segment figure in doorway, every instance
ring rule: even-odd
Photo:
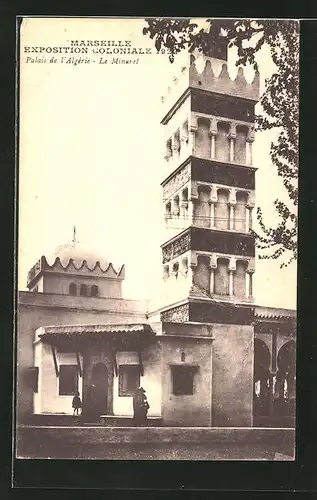
[[[278,370],[276,376],[275,380],[274,393],[274,412],[276,417],[280,417],[285,415],[285,393],[284,395],[285,389],[285,374],[280,370]]]
[[[72,401],[73,414],[74,416],[77,415],[77,416],[79,415],[79,411],[82,407],[82,401],[81,403],[80,393],[77,391],[76,391]]]
[[[133,398],[133,409],[135,425],[140,425],[140,426],[145,424],[147,419],[147,414],[150,407],[147,399],[145,389],[144,391],[143,387],[139,387],[135,392]]]

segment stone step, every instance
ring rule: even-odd
[[[113,415],[102,415],[99,419],[92,421],[88,420],[83,415],[75,416],[67,414],[53,414],[34,414],[30,416],[26,423],[29,425],[44,426],[75,426],[82,425],[80,426],[112,427],[132,427],[136,425],[132,417]],[[160,427],[162,423],[162,419],[159,417],[148,417],[148,418],[144,426],[151,427]]]

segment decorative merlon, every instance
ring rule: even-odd
[[[217,77],[214,72],[215,66],[215,62],[212,57],[204,56],[198,58],[204,62],[204,66],[201,72],[197,70],[195,57],[191,54],[191,64],[183,66],[178,77],[173,79],[173,85],[168,87],[166,95],[161,97],[164,108],[169,107],[171,103],[175,103],[176,101],[188,87],[197,88],[204,90],[211,91],[220,94],[251,100],[255,103],[259,101],[260,95],[260,76],[258,71],[255,71],[253,80],[250,84],[246,80],[243,67],[239,67],[235,78],[231,79],[228,70],[227,64],[223,63],[220,73]]]
[[[106,267],[102,267],[100,262],[96,261],[93,266],[89,265],[86,259],[80,261],[70,258],[67,263],[63,264],[60,258],[56,257],[54,262],[50,265],[47,261],[46,257],[42,256],[40,260],[32,267],[28,274],[27,284],[29,286],[34,279],[44,272],[55,272],[69,274],[67,273],[74,274],[106,277],[110,279],[114,279],[123,280],[125,277],[125,267],[123,264],[120,269],[116,270],[111,262],[107,263]]]

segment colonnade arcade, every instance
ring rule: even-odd
[[[165,220],[167,227],[176,228],[179,226],[192,225],[205,228],[224,230],[233,230],[241,232],[249,232],[253,226],[254,190],[238,189],[228,186],[203,182],[199,182],[191,181],[185,188],[184,186],[165,202]],[[182,221],[187,221],[187,224],[182,224]]]
[[[166,161],[174,163],[183,159],[189,155],[217,161],[233,163],[252,166],[252,145],[254,141],[254,126],[247,122],[220,117],[221,118],[201,113],[191,112],[190,116],[190,120],[186,119],[183,123],[170,137],[166,142],[166,152],[165,157]]]
[[[187,282],[189,287],[196,286],[207,295],[214,295],[245,298],[252,299],[253,295],[253,288],[254,258],[250,257],[236,256],[205,252],[196,252],[191,250],[164,265],[163,272],[163,278],[166,284],[177,289],[184,286]]]
[[[255,338],[254,345],[254,417],[277,417],[290,416],[294,417],[295,413],[296,370],[296,344],[294,340],[279,341],[280,345],[278,349],[274,348],[269,348],[266,342],[258,338]]]

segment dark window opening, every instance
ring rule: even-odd
[[[69,294],[73,296],[76,296],[77,294],[77,285],[75,283],[71,283],[69,286]]]
[[[91,296],[93,297],[97,297],[98,295],[98,286],[94,285],[92,285],[91,288]]]
[[[194,395],[194,376],[197,370],[197,367],[191,366],[171,366],[172,374],[172,391],[174,395]]]
[[[119,365],[119,396],[133,396],[134,392],[140,385],[140,369],[139,365]]]
[[[73,395],[78,389],[78,369],[77,365],[60,365],[59,370],[59,395]]]
[[[175,264],[174,262],[172,269],[176,279],[178,278],[179,268],[179,264],[177,261]]]
[[[28,370],[28,375],[29,385],[32,390],[34,393],[38,393],[38,384],[39,368],[37,367],[30,367]]]
[[[80,295],[83,296],[87,296],[87,285],[83,284],[81,285],[80,286]]]

